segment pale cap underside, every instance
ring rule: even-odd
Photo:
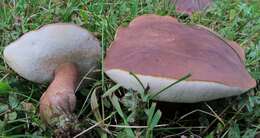
[[[228,97],[241,94],[246,91],[248,90],[246,89],[240,89],[242,88],[228,86],[221,84],[213,82],[197,81],[187,81],[185,80],[167,89],[154,98],[156,99],[155,100],[168,102],[187,103],[193,103],[203,101],[207,101],[221,98]],[[132,89],[141,92],[143,89],[140,83],[128,72],[121,70],[116,69],[106,70],[106,74],[116,82],[127,89]],[[145,87],[149,86],[149,95],[153,95],[175,82],[177,80],[165,78],[156,77],[137,74],[136,75]]]

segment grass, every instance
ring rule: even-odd
[[[260,133],[260,91],[259,87],[260,73],[260,1],[256,0],[216,0],[216,5],[209,9],[208,13],[197,13],[189,17],[176,13],[173,6],[166,0],[80,0],[82,1],[70,0],[0,0],[0,47],[1,53],[6,45],[20,37],[23,34],[29,31],[37,29],[46,24],[57,22],[69,22],[78,24],[92,32],[96,35],[101,42],[103,56],[100,61],[100,74],[97,79],[92,79],[89,83],[76,93],[78,100],[76,113],[80,121],[77,126],[82,133],[81,137],[150,137],[175,137],[183,135],[190,136],[201,136],[209,138],[218,137],[223,137],[235,138],[233,137],[251,138]],[[116,85],[104,75],[103,68],[103,59],[106,49],[114,38],[115,32],[118,27],[127,25],[134,17],[148,13],[154,13],[160,15],[169,15],[177,17],[181,22],[193,24],[200,24],[208,27],[219,33],[222,36],[240,43],[246,52],[246,66],[248,70],[258,82],[258,87],[241,96],[201,103],[191,104],[156,103],[146,99],[147,91],[140,92],[139,94],[123,89]],[[37,84],[27,81],[20,77],[7,66],[2,58],[0,62],[0,137],[50,137],[55,133],[55,129],[46,128],[43,124],[39,117],[38,110],[40,94],[46,89],[47,84]]]

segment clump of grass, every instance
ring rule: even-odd
[[[102,46],[102,57],[100,61],[100,70],[96,70],[100,74],[97,79],[91,78],[84,78],[91,82],[76,93],[78,100],[76,112],[80,121],[78,128],[83,132],[76,136],[83,137],[124,137],[128,136],[133,137],[178,137],[182,135],[190,136],[219,137],[237,137],[250,138],[259,133],[260,129],[260,92],[259,88],[260,72],[260,11],[258,7],[260,3],[258,0],[245,1],[235,0],[216,0],[214,6],[206,13],[196,13],[191,17],[189,17],[176,13],[173,6],[166,0],[94,0],[90,1],[86,0],[79,1],[69,0],[10,0],[1,0],[0,5],[0,49],[2,53],[4,47],[26,32],[36,29],[45,24],[56,22],[69,22],[78,24],[93,32],[100,39]],[[158,102],[157,107],[153,101],[145,99],[147,94],[145,89],[140,93],[123,89],[116,85],[104,75],[103,66],[103,59],[105,55],[105,51],[113,40],[117,28],[122,25],[125,26],[136,16],[150,13],[174,16],[178,18],[182,22],[194,24],[201,24],[208,27],[217,32],[222,36],[240,43],[242,47],[246,49],[246,66],[254,78],[258,80],[258,87],[243,95],[231,98],[193,104],[175,104]],[[40,85],[29,82],[20,77],[7,67],[2,57],[0,61],[0,74],[1,78],[0,89],[0,137],[48,137],[53,136],[54,130],[45,127],[39,117],[38,112],[38,102],[42,92],[46,89],[47,85]]]

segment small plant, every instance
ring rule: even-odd
[[[121,128],[122,126],[123,130],[116,136],[119,137],[153,137],[153,129],[158,126],[158,124],[162,115],[161,111],[157,109],[156,108],[156,103],[151,101],[154,99],[154,98],[165,90],[182,81],[183,80],[187,79],[190,75],[188,75],[184,77],[165,88],[160,91],[154,95],[149,94],[149,86],[145,87],[136,75],[132,73],[129,73],[133,76],[134,76],[141,86],[142,86],[143,90],[138,92],[131,90],[128,91],[123,97],[119,99],[114,92],[121,87],[119,86],[121,85],[116,85],[110,88],[107,92],[103,94],[102,98],[108,97],[119,116],[123,119],[123,124],[112,125],[115,127]],[[96,96],[94,92],[93,92],[91,100],[92,106],[92,110],[96,110],[98,109],[98,105]],[[102,121],[101,113],[99,112],[94,112],[94,114],[97,120]],[[127,109],[127,113],[123,112],[123,110],[120,103]],[[105,126],[103,122],[100,127]]]
[[[15,89],[11,87],[8,83],[1,81],[0,84],[0,94],[1,98],[5,98],[9,99],[7,101],[1,100],[0,103],[0,118],[1,116],[0,123],[0,131],[1,137],[7,136],[15,132],[17,133],[21,133],[20,127],[21,128],[26,127],[27,131],[33,128],[35,132],[33,133],[36,135],[42,132],[44,129],[43,125],[41,125],[41,121],[39,120],[39,116],[37,115],[36,106],[34,105],[38,105],[38,101],[29,96],[20,93]],[[29,134],[27,135],[23,135],[24,137],[29,136],[31,135]],[[22,99],[20,98],[23,97]]]

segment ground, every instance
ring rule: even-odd
[[[245,138],[251,138],[260,133],[260,91],[259,87],[260,73],[260,0],[215,0],[215,5],[209,9],[207,13],[203,12],[194,14],[190,17],[176,13],[174,7],[166,0],[56,0],[0,0],[0,42],[1,54],[5,46],[6,46],[26,32],[37,29],[46,24],[57,22],[68,22],[78,24],[94,33],[101,42],[103,56],[100,60],[100,70],[97,70],[98,74],[98,78],[92,79],[79,90],[76,94],[78,99],[77,108],[75,112],[79,119],[74,136],[82,132],[81,137],[135,137],[177,137],[182,135],[199,137],[200,136],[210,138],[216,137]],[[230,40],[236,41],[246,50],[246,67],[250,73],[258,82],[258,87],[251,90],[240,96],[207,102],[203,102],[194,104],[183,104],[165,103],[150,101],[146,101],[137,94],[131,91],[120,88],[105,76],[103,70],[103,58],[106,50],[109,46],[114,37],[116,29],[120,26],[126,26],[135,16],[151,13],[162,15],[168,15],[176,17],[182,22],[190,24],[198,24],[206,26],[217,32],[222,36]],[[57,134],[57,130],[45,127],[38,114],[39,99],[43,91],[47,88],[48,84],[38,84],[30,82],[22,78],[8,67],[1,55],[0,66],[0,137],[49,137]],[[101,97],[104,93],[107,95],[113,93],[119,97],[111,96]],[[120,98],[126,95],[124,101]]]

